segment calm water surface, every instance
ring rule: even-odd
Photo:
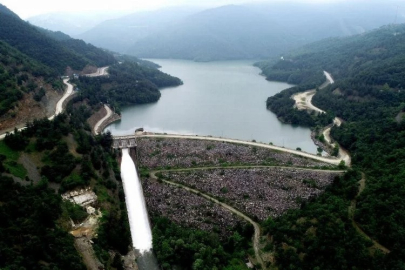
[[[208,135],[246,140],[255,140],[259,142],[269,143],[294,149],[299,147],[304,151],[315,153],[316,147],[310,137],[310,132],[309,128],[295,127],[281,123],[274,114],[266,109],[266,99],[271,96],[291,86],[285,83],[273,82],[266,81],[264,77],[260,75],[260,69],[252,66],[252,62],[244,61],[231,61],[200,63],[182,60],[161,60],[153,59],[152,61],[162,66],[161,71],[183,79],[184,85],[160,90],[162,95],[160,100],[156,103],[126,107],[122,109],[122,120],[111,125],[107,129],[111,131],[113,135],[126,135],[133,134],[136,128],[143,127],[146,131],[182,134],[189,134]]]

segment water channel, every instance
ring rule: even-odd
[[[181,60],[169,60],[153,59],[152,61],[162,66],[161,70],[166,73],[181,78],[185,84],[180,86],[161,90],[162,95],[160,100],[156,103],[131,106],[122,109],[122,120],[111,125],[107,129],[111,131],[113,135],[127,135],[132,134],[136,128],[143,127],[146,131],[179,134],[189,134],[208,135],[268,143],[272,143],[276,145],[294,149],[298,147],[307,152],[316,153],[316,147],[310,137],[310,132],[309,128],[295,127],[281,123],[274,114],[266,109],[266,102],[267,98],[291,86],[285,83],[266,81],[264,77],[260,75],[260,70],[252,65],[253,61],[227,61],[203,63]]]

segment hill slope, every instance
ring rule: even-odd
[[[254,3],[237,6],[227,6],[204,10],[187,7],[168,8],[147,12],[139,12],[116,19],[106,20],[89,30],[75,37],[79,38],[98,46],[122,53],[130,53],[137,56],[155,58],[163,57],[202,60],[211,60],[252,58],[276,56],[289,50],[317,40],[333,36],[345,36],[357,34],[391,23],[396,19],[398,23],[405,22],[405,16],[400,8],[396,18],[397,6],[401,6],[401,2],[396,0],[376,1],[364,1],[341,1],[330,3],[302,3],[283,1],[264,3]],[[39,26],[55,30],[64,30],[63,26],[56,28],[51,19],[47,22],[46,18],[44,22],[37,22]],[[79,25],[82,20],[76,20]]]
[[[90,64],[95,65],[99,64],[114,63],[112,56],[109,60],[101,62],[95,61],[96,58],[88,57],[89,56],[85,50],[98,51],[93,47],[89,47],[81,43],[71,41],[67,44],[63,44],[60,42],[51,38],[47,35],[39,31],[34,27],[23,21],[6,8],[7,7],[2,6],[0,20],[0,39],[17,49],[28,56],[54,69],[59,73],[63,73],[68,66],[75,70],[82,70],[86,65]],[[68,46],[72,46],[74,42],[74,49],[69,48]]]
[[[44,117],[51,114],[55,109],[53,105],[59,97],[58,93],[54,90],[63,90],[63,85],[61,81],[54,78],[54,71],[50,68],[27,56],[0,40],[0,131],[4,130],[35,119],[35,117]]]
[[[323,268],[328,265],[355,265],[361,268],[371,268],[367,264],[372,260],[374,269],[397,269],[404,266],[405,222],[404,180],[405,156],[405,119],[404,65],[405,53],[405,25],[390,25],[362,35],[346,38],[324,40],[307,46],[284,57],[286,59],[273,64],[261,64],[264,73],[271,79],[295,81],[301,86],[288,89],[267,100],[268,108],[275,112],[282,119],[297,119],[296,124],[302,124],[305,112],[300,115],[292,107],[291,94],[302,91],[322,80],[322,69],[331,72],[335,79],[335,84],[317,92],[313,98],[313,103],[318,107],[343,119],[344,123],[339,127],[332,128],[332,137],[351,153],[353,166],[366,172],[365,189],[357,199],[357,209],[354,214],[354,220],[365,233],[390,250],[389,256],[372,252],[368,262],[360,258],[345,258],[339,262],[331,258],[296,261],[297,264],[310,268],[317,266]],[[297,220],[316,217],[316,209],[324,208],[323,216],[330,216],[347,222],[345,229],[341,231],[340,236],[348,237],[346,242],[339,244],[335,242],[321,245],[315,239],[297,250],[307,249],[310,245],[312,250],[329,248],[335,254],[359,244],[358,236],[352,236],[351,221],[347,219],[347,211],[338,210],[346,204],[341,200],[355,197],[332,188],[331,192],[335,194],[336,198],[322,201],[317,201],[307,206],[300,212],[292,213],[269,227],[272,234],[279,234],[276,240],[276,260],[279,260],[281,268],[285,267],[291,262],[280,249],[282,242],[291,237],[289,241],[293,247],[298,247],[295,243],[309,241],[309,235],[298,234],[290,228],[297,225]],[[331,231],[325,233],[324,238],[331,237],[334,226],[331,222]],[[291,226],[280,235],[280,226]],[[317,116],[311,116],[314,121],[304,122],[314,126]],[[319,231],[312,237],[321,237]]]
[[[238,6],[226,6],[205,11],[192,15],[173,25],[140,41],[136,42],[127,52],[141,57],[166,58],[177,58],[190,59],[200,61],[205,61],[226,59],[257,58],[265,57],[269,55],[269,50],[279,54],[283,48],[292,48],[291,43],[293,39],[290,35],[284,32],[282,28],[270,18],[244,7]]]
[[[106,20],[110,20],[124,16],[127,13],[123,12],[119,12],[109,11],[104,12],[100,11],[84,12],[56,12],[38,15],[28,18],[28,22],[34,25],[54,31],[60,31],[67,34],[71,36],[75,36],[83,33],[91,29]]]
[[[181,20],[187,16],[193,14],[198,11],[193,8],[166,8],[157,11],[141,12],[128,15],[123,17],[102,22],[93,28],[81,34],[74,36],[97,46],[122,53],[126,53],[131,46],[136,42],[156,32],[166,28],[169,25]]]

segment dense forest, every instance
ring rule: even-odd
[[[16,124],[23,124],[19,122],[28,111],[35,109],[34,115],[43,114],[51,109],[45,107],[52,103],[56,95],[52,90],[63,92],[64,86],[59,76],[64,74],[68,67],[79,72],[87,66],[106,66],[117,62],[113,54],[95,47],[80,40],[73,39],[63,33],[50,31],[33,26],[22,20],[15,14],[0,3],[0,117],[3,125],[0,129],[7,129],[15,117]]]
[[[325,40],[307,46],[288,55],[276,63],[259,63],[268,79],[293,82],[299,85],[267,99],[267,107],[277,114],[279,118],[287,122],[315,127],[319,122],[318,117],[293,109],[292,94],[319,86],[323,69],[330,72],[335,79],[335,83],[324,89],[318,90],[313,99],[314,105],[344,120],[342,127],[332,127],[332,137],[351,153],[353,167],[365,173],[365,188],[358,198],[353,220],[366,234],[390,251],[386,256],[381,252],[370,251],[371,243],[364,242],[365,238],[354,231],[351,223],[347,218],[347,209],[354,195],[341,193],[339,187],[332,186],[327,197],[323,196],[303,207],[269,223],[267,232],[275,237],[273,247],[276,253],[276,260],[281,269],[289,268],[296,265],[303,269],[336,269],[337,264],[339,269],[357,268],[380,269],[403,269],[405,265],[405,256],[403,247],[405,243],[404,177],[405,173],[405,127],[404,114],[405,94],[403,88],[405,84],[405,25],[390,25],[358,36]],[[307,221],[313,219],[318,220],[322,217],[328,225],[328,229],[320,230],[320,226],[312,225]],[[329,249],[328,255],[313,257],[308,252],[324,252]],[[280,249],[284,241],[292,248],[285,250]],[[316,244],[309,248],[307,242]],[[356,247],[355,252],[346,253]],[[301,226],[299,221],[306,220]],[[309,230],[311,226],[318,228]],[[348,185],[345,180],[342,185]],[[368,246],[369,252],[364,251]]]
[[[77,188],[92,187],[98,198],[97,206],[101,209],[103,214],[98,231],[98,236],[93,245],[100,262],[106,265],[113,264],[112,252],[125,255],[130,247],[130,236],[123,190],[116,155],[111,149],[112,137],[108,133],[96,137],[92,136],[86,120],[92,113],[92,108],[84,104],[70,104],[66,114],[58,115],[52,122],[46,119],[38,120],[27,124],[27,128],[22,131],[7,135],[4,141],[0,142],[0,156],[3,165],[0,169],[0,218],[0,269],[85,269],[81,259],[73,244],[73,236],[66,232],[70,227],[70,218],[79,223],[87,217],[87,213],[62,200],[60,194]],[[32,173],[21,157],[35,163],[42,179],[31,179]]]
[[[253,227],[249,225],[234,228],[234,234],[224,240],[220,238],[217,234],[192,228],[184,228],[163,217],[152,217],[153,229],[153,241],[154,251],[160,264],[163,269],[219,269],[234,270],[247,269],[243,262],[246,257],[253,232]]]
[[[3,115],[15,107],[24,94],[30,93],[35,100],[40,100],[45,93],[43,89],[44,85],[38,85],[38,78],[46,78],[44,83],[57,90],[63,90],[62,82],[52,77],[53,71],[48,67],[26,56],[2,41],[0,41],[0,116]]]
[[[87,99],[92,106],[101,102],[111,104],[117,110],[123,105],[148,103],[157,101],[160,97],[160,93],[159,88],[172,86],[176,86],[182,84],[181,80],[171,76],[151,67],[142,65],[132,61],[128,61],[123,63],[110,66],[108,70],[109,76],[95,77],[85,77],[81,76],[77,82],[80,92],[80,96],[76,99]]]

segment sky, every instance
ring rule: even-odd
[[[0,0],[0,3],[6,6],[18,15],[23,19],[27,19],[32,16],[54,12],[66,11],[71,12],[106,11],[125,11],[130,12],[134,11],[153,10],[163,7],[183,5],[192,6],[204,6],[211,7],[232,4],[237,4],[257,2],[265,2],[262,0],[182,0],[97,0],[70,0],[66,1],[50,0]],[[342,1],[343,0],[292,0],[298,2],[314,2],[318,3]],[[283,1],[281,0],[267,0],[267,2],[272,1]]]

